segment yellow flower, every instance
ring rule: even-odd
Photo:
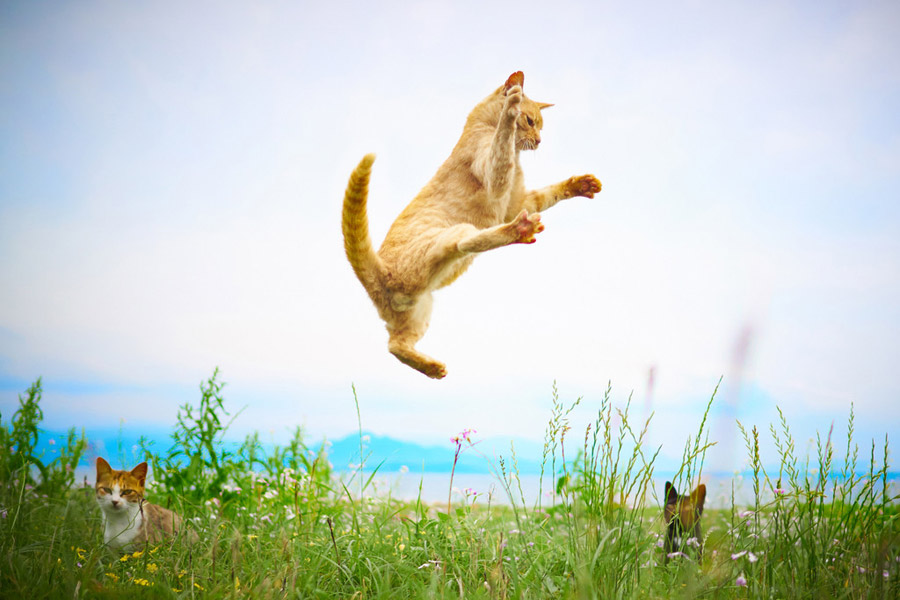
[[[185,570],[181,570],[178,574],[178,578],[182,578],[185,574],[186,576],[186,572]]]
[[[155,573],[158,571],[158,567],[155,563],[151,563],[147,565],[147,570],[151,573]]]
[[[128,560],[129,556],[130,555],[126,554],[119,559],[121,562],[125,562]]]
[[[240,581],[239,577],[235,577],[234,587],[236,591],[240,589]]]
[[[247,539],[252,541],[253,540],[258,538],[258,536],[257,535],[249,534],[247,535]]]
[[[133,584],[148,587],[153,585],[154,584],[146,579],[140,578],[135,578],[137,579],[133,579]]]
[[[143,555],[143,551],[137,551],[130,555],[134,558],[138,558],[142,556]]]
[[[198,583],[195,582],[194,585],[196,588],[202,591],[205,591],[205,588]]]
[[[405,544],[400,543],[398,547],[399,551],[402,552],[405,548],[406,547]]]
[[[117,582],[119,579],[118,575],[117,575],[114,573],[106,573],[105,576],[111,579],[115,582]]]

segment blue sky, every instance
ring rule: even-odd
[[[896,366],[900,357],[900,78],[900,12],[894,3],[554,3],[396,2],[362,7],[352,3],[84,3],[4,3],[0,17],[0,411],[6,421],[29,381],[44,376],[47,427],[172,424],[178,404],[196,400],[198,384],[220,366],[231,406],[248,406],[234,427],[282,436],[299,423],[314,437],[339,437],[357,428],[350,384],[357,386],[366,430],[431,443],[473,426],[484,436],[541,439],[555,380],[564,399],[585,398],[572,423],[583,431],[610,380],[620,405],[632,391],[639,414],[656,411],[651,437],[675,455],[698,421],[719,376],[725,376],[715,414],[723,464],[735,432],[732,416],[766,429],[781,405],[801,439],[845,422],[853,402],[861,442],[900,434]],[[569,200],[544,214],[545,231],[533,246],[500,249],[481,257],[463,278],[437,294],[431,329],[419,347],[448,363],[448,378],[432,382],[400,364],[386,352],[386,332],[344,258],[339,225],[340,203],[349,172],[365,152],[378,153],[369,199],[371,229],[378,244],[393,219],[448,155],[472,106],[516,70],[525,71],[525,93],[548,103],[541,149],[522,158],[528,186],[539,187],[575,174],[595,173],[605,186],[597,198]]]

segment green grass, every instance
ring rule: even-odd
[[[45,464],[33,455],[42,413],[40,379],[20,397],[20,407],[10,423],[0,425],[0,596],[12,598],[543,598],[900,598],[900,533],[897,499],[888,493],[888,446],[861,453],[854,443],[851,411],[844,459],[835,465],[831,435],[819,440],[815,457],[799,457],[785,418],[769,429],[781,458],[776,472],[767,472],[759,453],[759,430],[742,426],[754,493],[752,504],[707,511],[703,517],[705,551],[702,562],[692,555],[664,562],[661,537],[664,527],[650,489],[658,450],[645,447],[648,422],[633,428],[626,406],[616,409],[607,390],[595,420],[584,433],[572,431],[568,417],[576,403],[566,406],[553,391],[540,486],[552,496],[527,505],[519,485],[514,448],[494,468],[508,502],[502,506],[482,497],[433,504],[367,497],[379,465],[367,465],[361,436],[360,469],[343,482],[331,472],[324,449],[307,447],[299,430],[290,444],[265,453],[254,435],[236,452],[226,452],[221,440],[230,423],[217,372],[202,385],[199,405],[181,407],[170,448],[158,449],[142,444],[156,476],[148,491],[149,500],[176,510],[190,521],[202,540],[192,547],[180,540],[121,556],[103,547],[101,516],[92,489],[75,488],[71,471],[85,451],[85,440],[73,431],[55,461]],[[688,438],[675,486],[684,491],[700,479],[709,444],[704,417],[697,431]],[[478,451],[461,435],[455,451]],[[575,435],[580,449],[575,456],[564,456]]]

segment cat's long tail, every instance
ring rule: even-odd
[[[342,215],[342,226],[346,255],[355,273],[367,291],[371,293],[373,283],[381,271],[381,262],[374,249],[369,235],[368,220],[366,209],[367,204],[368,186],[375,154],[367,154],[361,161],[351,174],[345,194]]]

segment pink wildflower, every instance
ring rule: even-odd
[[[465,429],[454,437],[450,438],[450,441],[460,446],[464,441],[472,444],[471,435],[478,432],[474,429]]]
[[[742,572],[736,579],[735,584],[738,586],[744,587],[747,586],[747,581]]]

